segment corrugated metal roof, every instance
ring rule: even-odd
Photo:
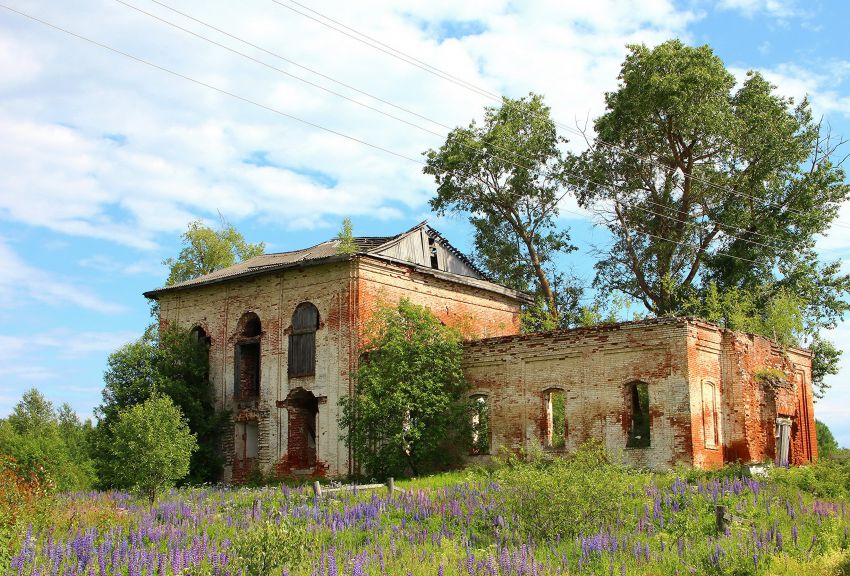
[[[345,260],[351,255],[338,253],[339,239],[334,238],[311,247],[294,251],[264,254],[211,273],[179,283],[147,292],[143,295],[150,298],[165,292],[226,281],[230,279],[257,274],[277,269],[297,266],[302,263],[308,265]],[[381,257],[379,250],[394,241],[418,229],[428,225],[425,221],[409,230],[394,236],[368,237],[354,237],[353,241],[357,247],[357,254]],[[438,232],[429,226],[428,231],[432,233],[453,253],[460,258],[474,270],[479,273],[486,284],[492,284],[489,278],[473,265],[471,261],[455,248]]]

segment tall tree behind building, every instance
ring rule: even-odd
[[[834,327],[850,306],[847,301],[850,276],[840,274],[839,263],[821,263],[815,250],[815,237],[828,231],[850,191],[835,154],[838,144],[813,118],[808,102],[781,97],[761,75],[751,71],[740,84],[708,46],[689,47],[674,39],[652,49],[634,45],[622,66],[617,90],[606,95],[606,112],[594,122],[595,138],[586,152],[569,160],[574,184],[582,202],[603,216],[616,240],[596,266],[595,288],[605,293],[620,292],[641,301],[656,315],[696,313],[736,328],[735,321],[760,326],[764,334],[791,343],[812,343],[821,329]],[[834,356],[821,361],[821,366],[834,367],[835,349],[819,344],[820,350]],[[780,303],[799,308],[799,321],[794,310],[777,316]],[[823,377],[814,385],[817,393],[822,392]]]
[[[475,258],[497,282],[513,288],[536,293],[545,308],[545,318],[537,317],[545,327],[554,327],[568,322],[575,312],[580,291],[558,270],[557,257],[574,251],[568,232],[556,226],[560,202],[568,192],[561,145],[566,141],[558,135],[548,107],[540,95],[530,94],[528,98],[513,99],[505,98],[500,107],[486,107],[482,125],[472,121],[468,127],[454,129],[439,150],[426,151],[427,163],[424,172],[434,177],[437,184],[437,196],[431,200],[431,208],[439,214],[456,213],[467,215],[475,231],[474,242]]]
[[[247,242],[242,234],[222,218],[219,228],[215,229],[206,226],[199,220],[190,222],[187,230],[182,236],[184,246],[177,258],[168,258],[162,262],[171,269],[166,284],[168,286],[204,275],[262,254],[265,248],[265,242],[253,244]]]

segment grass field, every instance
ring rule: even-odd
[[[522,463],[516,460],[490,469],[474,469],[396,483],[401,490],[389,497],[386,490],[347,492],[317,500],[308,487],[270,486],[258,488],[211,487],[175,490],[161,497],[154,506],[124,493],[80,493],[56,497],[38,514],[32,514],[32,527],[15,537],[7,572],[31,575],[117,575],[192,574],[387,575],[678,574],[850,574],[850,503],[845,503],[847,479],[843,468],[776,471],[766,478],[737,477],[732,469],[711,475],[692,472],[654,474],[624,470],[607,462],[601,454],[589,450],[572,461]],[[725,505],[735,518],[725,533],[716,532],[715,506]]]

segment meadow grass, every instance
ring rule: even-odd
[[[570,460],[522,462],[516,459],[490,468],[476,468],[396,482],[398,490],[390,497],[385,490],[345,492],[317,500],[309,488],[281,485],[252,488],[217,487],[185,488],[163,494],[153,507],[144,500],[121,492],[64,494],[55,499],[50,515],[17,536],[6,573],[32,575],[280,575],[303,576],[418,575],[669,574],[850,574],[850,504],[845,502],[847,474],[816,468],[776,471],[766,478],[749,478],[740,470],[705,473],[687,470],[660,474],[628,470],[611,463],[599,451],[587,450]],[[714,507],[725,504],[735,519],[725,532],[717,533]]]

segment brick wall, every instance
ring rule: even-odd
[[[349,454],[340,437],[337,424],[339,399],[350,392],[350,375],[357,367],[360,329],[379,300],[393,304],[403,296],[434,311],[445,323],[458,326],[467,335],[514,333],[519,327],[518,303],[510,297],[413,271],[410,266],[364,258],[352,261],[293,269],[166,293],[160,295],[160,318],[163,323],[176,322],[187,328],[201,326],[210,338],[210,376],[215,387],[219,406],[232,412],[234,422],[252,418],[258,423],[258,455],[255,461],[247,462],[236,458],[234,430],[232,425],[225,431],[222,448],[226,459],[225,480],[240,480],[255,463],[265,472],[296,470],[312,463],[303,462],[305,451],[300,449],[290,458],[286,447],[297,445],[303,433],[298,410],[291,410],[286,401],[292,390],[303,389],[317,398],[315,472],[342,475],[349,472]],[[245,400],[234,398],[235,348],[240,340],[239,319],[249,312],[255,313],[261,321],[260,350],[260,392],[258,397]],[[313,376],[289,378],[287,356],[292,314],[299,303],[310,301],[320,313],[320,325],[316,335],[316,370]],[[240,362],[240,372],[246,374],[251,369],[250,360]]]
[[[694,419],[694,435],[699,464],[704,457],[706,463],[737,462],[760,462],[774,459],[776,455],[776,417],[788,416],[792,419],[791,442],[791,464],[801,464],[817,459],[817,449],[814,422],[811,381],[811,357],[809,352],[792,348],[783,348],[765,337],[721,329],[705,322],[691,321],[689,327],[691,364],[693,381],[714,380],[718,382],[721,411],[722,446],[709,457],[703,449],[704,443],[699,431],[703,428],[702,416]],[[786,377],[764,379],[757,375],[765,369],[772,369],[777,373],[784,373]]]
[[[516,449],[543,445],[546,428],[545,393],[551,389],[564,390],[566,402],[566,452],[574,450],[587,439],[597,438],[619,459],[631,465],[660,468],[678,462],[690,462],[691,424],[685,324],[674,321],[648,321],[574,330],[486,339],[466,344],[464,370],[474,394],[487,394],[490,408],[491,453],[501,448]],[[638,381],[648,384],[651,441],[648,448],[625,448],[631,422],[631,398],[626,384]]]
[[[734,461],[757,462],[776,457],[775,427],[777,416],[791,416],[791,464],[801,464],[816,458],[809,353],[800,350],[782,349],[766,338],[729,331],[701,321],[686,319],[654,319],[646,321],[555,332],[484,339],[467,343],[464,368],[473,395],[487,394],[490,409],[491,451],[544,446],[547,431],[546,390],[563,390],[566,398],[566,452],[574,450],[589,437],[602,441],[615,458],[634,466],[661,468],[682,462],[706,469]],[[646,382],[649,395],[650,446],[643,449],[626,447],[632,420],[631,382]],[[789,378],[776,382],[761,382],[755,375],[765,366],[782,370]]]

